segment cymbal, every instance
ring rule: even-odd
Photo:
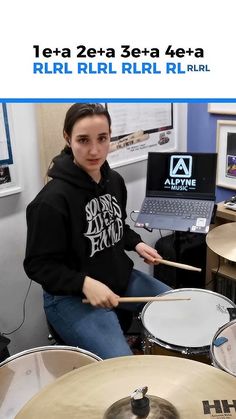
[[[214,252],[219,255],[231,261],[236,262],[236,222],[231,223],[227,223],[219,226],[213,229],[207,234],[206,239],[207,246]]]
[[[231,413],[230,419],[236,418],[236,409],[232,405],[236,397],[236,379],[229,374],[211,366],[198,362],[186,359],[168,356],[146,355],[137,355],[110,359],[86,366],[64,375],[42,390],[27,403],[17,415],[15,419],[40,419],[44,418],[57,419],[65,419],[69,418],[78,419],[84,418],[89,419],[102,419],[110,416],[105,416],[113,404],[130,396],[138,387],[148,386],[147,396],[162,398],[175,409],[177,415],[167,416],[150,414],[148,418],[157,418],[185,419],[194,418],[194,419],[215,417],[217,413],[222,413],[221,418],[225,417],[224,413]],[[138,417],[130,414],[122,418],[134,418]]]

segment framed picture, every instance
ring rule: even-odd
[[[109,165],[113,168],[137,162],[146,159],[149,151],[163,151],[167,152],[182,149],[186,149],[187,125],[187,104],[158,103],[144,103],[140,102],[130,103],[121,102],[119,103],[101,103],[108,108],[112,121],[112,127],[110,150],[108,156]],[[67,110],[71,107],[71,103],[44,103],[36,105],[38,125],[38,133],[41,159],[42,175],[44,176],[51,161],[54,156],[60,153],[65,144],[62,134],[63,128],[63,123]]]
[[[209,103],[208,106],[208,112],[210,113],[217,114],[236,115],[236,103]]]
[[[218,120],[217,123],[217,150],[218,154],[217,169],[217,185],[225,188],[232,189],[236,189],[236,121],[224,120]]]
[[[5,103],[1,103],[0,106],[0,197],[20,192],[22,190],[19,179],[19,170],[17,162],[17,155],[15,146],[14,141],[13,126],[11,116],[10,108]]]
[[[112,168],[132,163],[146,159],[149,151],[173,151],[177,149],[177,144],[176,121],[177,117],[172,103],[108,103],[106,105],[112,120],[112,132],[110,150],[108,160]]]

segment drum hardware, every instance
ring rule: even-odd
[[[236,319],[236,308],[227,308],[228,311],[230,316],[230,321]]]
[[[104,415],[104,418],[110,419],[119,417],[122,418],[124,417],[124,412],[127,411],[131,414],[135,415],[139,418],[145,418],[149,415],[150,411],[150,398],[146,396],[147,390],[148,390],[147,386],[136,389],[131,395],[131,396],[118,401],[113,404]]]
[[[169,345],[165,343],[161,344],[160,342],[157,342],[157,340],[153,338],[149,335],[147,335],[144,345],[144,353],[147,354],[147,353],[146,349],[149,348],[149,351],[155,345],[159,344],[162,347],[168,350],[173,350],[173,348]],[[183,354],[187,354],[187,347],[186,349],[182,349],[180,352]],[[152,354],[150,353],[148,353],[148,354]]]
[[[186,359],[169,356],[138,356],[119,357],[92,364],[73,371],[63,376],[42,390],[22,408],[15,419],[42,419],[42,417],[50,417],[50,419],[65,419],[72,417],[91,419],[135,419],[139,417],[132,412],[131,397],[148,397],[150,410],[147,419],[187,419],[191,418],[200,419],[207,417],[228,417],[236,419],[235,382],[235,377],[221,370],[205,364]],[[147,394],[145,388],[138,386],[143,382],[148,389]]]
[[[158,344],[164,348],[171,351],[172,349],[172,351],[176,350],[176,349],[169,345],[165,343],[164,342],[162,346],[160,343],[160,341],[157,342],[156,340],[151,337],[148,337],[147,339],[149,343],[154,345]],[[195,354],[196,353],[188,348],[183,348],[185,349],[180,349],[179,352],[184,355],[190,356]],[[150,349],[152,346],[153,345],[150,345]],[[204,349],[203,352],[204,353],[205,353]],[[198,352],[199,354],[199,351]]]
[[[166,400],[156,396],[150,395],[146,395],[148,388],[147,386],[136,389],[130,396],[123,399],[119,400],[109,407],[104,416],[103,419],[113,419],[138,418],[142,419],[149,418],[147,419],[169,418],[178,419],[179,417],[178,413],[174,406]],[[168,417],[164,414],[168,412]]]
[[[147,386],[136,389],[131,395],[131,405],[132,413],[135,415],[143,417],[147,417],[150,411],[150,400],[146,395],[148,388]]]
[[[142,350],[145,355],[154,355],[158,356],[162,355],[169,356],[175,356],[188,359],[197,361],[202,362],[209,365],[211,364],[211,360],[209,354],[209,347],[203,348],[195,348],[195,350],[187,348],[180,348],[176,346],[165,344],[167,343],[161,343],[155,339],[150,336],[144,336],[142,342]]]

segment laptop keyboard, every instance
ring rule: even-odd
[[[203,201],[178,199],[172,200],[174,199],[163,199],[159,200],[155,199],[150,199],[146,198],[143,206],[141,212],[146,214],[178,216],[185,218],[195,219],[196,217],[206,218],[210,217],[212,208],[212,201]]]

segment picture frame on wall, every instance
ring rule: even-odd
[[[111,130],[111,140],[108,161],[111,167],[114,168],[141,161],[147,159],[148,151],[169,152],[176,151],[180,149],[186,149],[187,125],[187,104],[157,103],[129,103],[123,102],[115,103],[103,103],[103,106],[106,106],[111,116],[112,121]],[[62,134],[63,130],[63,124],[66,113],[71,106],[71,103],[41,103],[36,105],[37,124],[40,153],[40,159],[42,175],[44,177],[52,159],[65,147],[65,141]]]
[[[111,167],[116,167],[125,165],[147,159],[148,151],[173,151],[177,149],[176,116],[174,111],[174,107],[172,103],[109,103],[104,105],[106,106],[110,114],[112,122],[112,131],[110,149],[108,160]]]
[[[232,115],[236,115],[236,103],[209,103],[208,106],[208,112],[214,114],[219,114]]]
[[[0,197],[1,197],[21,192],[22,188],[20,183],[19,174],[19,169],[17,159],[17,155],[14,140],[13,126],[12,121],[10,107],[5,104],[6,103],[1,103],[0,106]]]
[[[236,121],[230,120],[217,120],[217,150],[218,154],[217,165],[217,184],[218,186],[230,189],[236,189]]]

